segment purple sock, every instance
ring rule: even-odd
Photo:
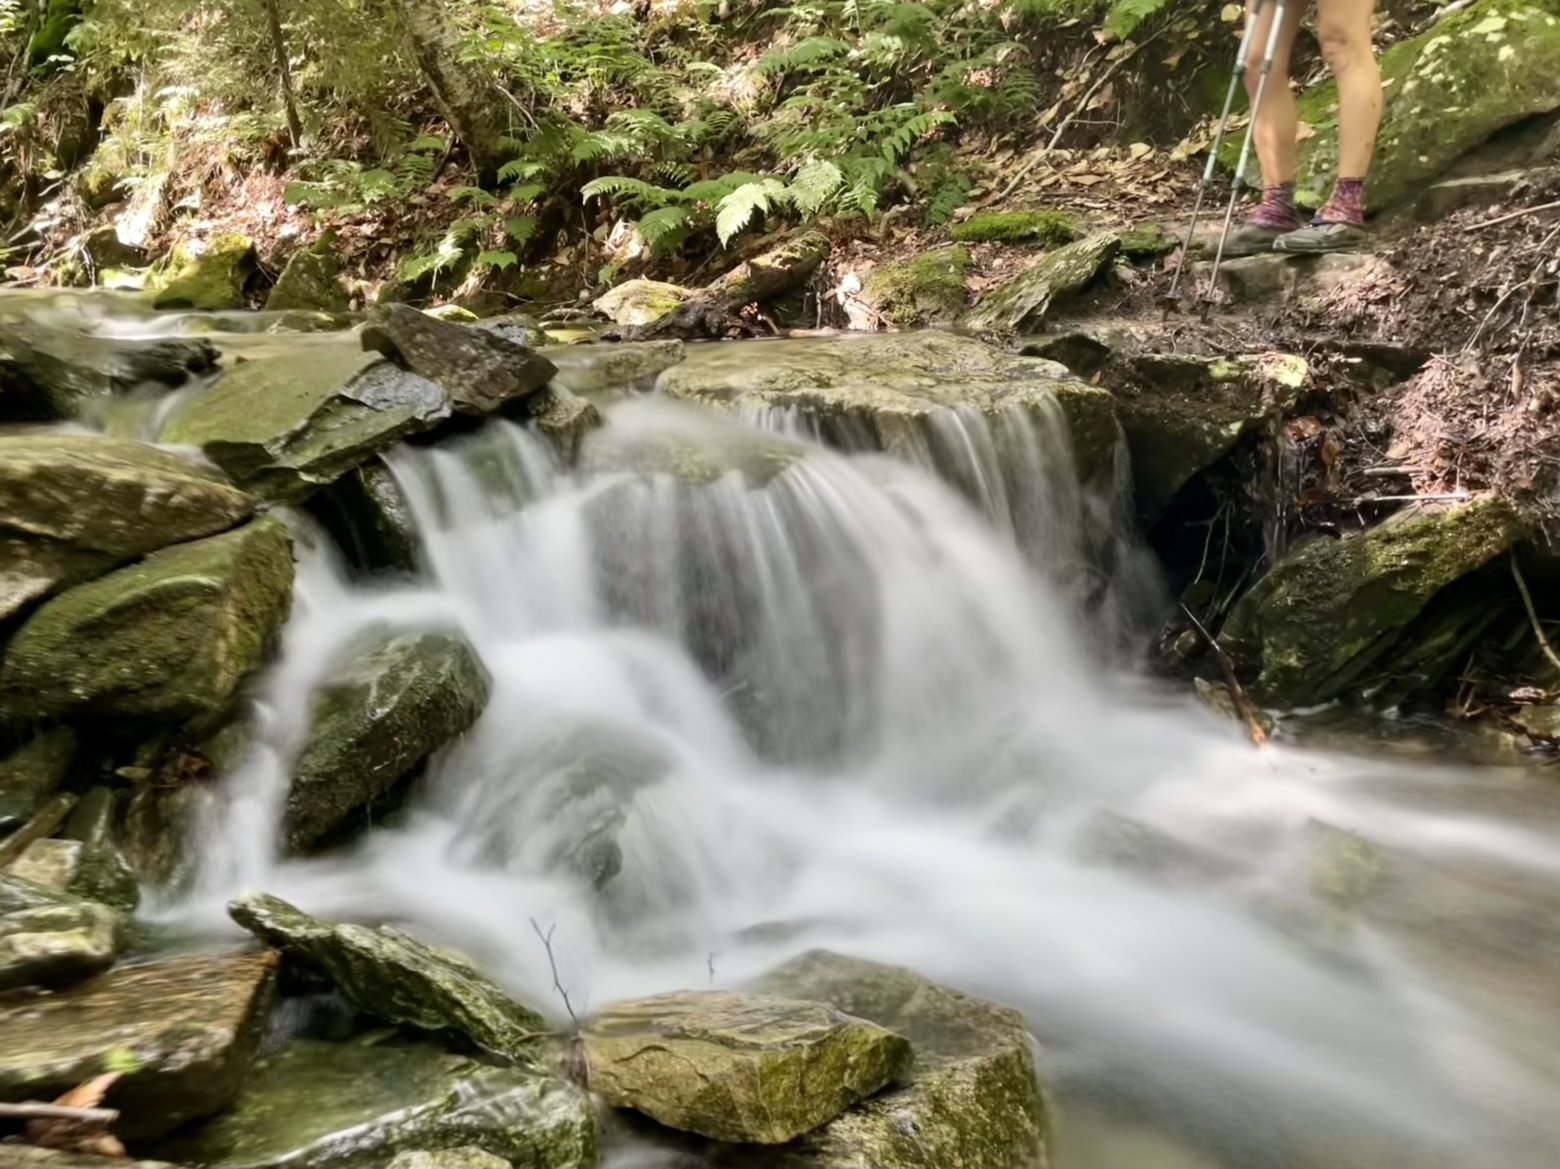
[[[1365,222],[1364,203],[1365,180],[1361,178],[1340,178],[1331,197],[1315,215],[1313,223],[1318,225],[1339,224],[1356,227],[1363,227]]]
[[[1295,184],[1291,182],[1264,186],[1261,202],[1246,221],[1254,226],[1284,231],[1294,230],[1302,226],[1303,220],[1294,202]]]

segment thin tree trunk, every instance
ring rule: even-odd
[[[303,133],[289,61],[286,42],[278,0],[264,0],[274,55],[280,78],[280,84],[289,133],[294,147],[300,145]]]
[[[480,74],[460,62],[456,30],[447,22],[441,4],[432,0],[392,0],[420,68],[441,111],[458,138],[464,143],[484,186],[492,185],[504,160],[501,124],[496,112],[499,108],[499,96]]]

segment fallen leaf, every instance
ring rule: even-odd
[[[1237,3],[1228,3],[1221,9],[1220,18],[1223,23],[1233,23],[1241,19],[1245,11],[1243,6]]]
[[[1153,153],[1153,148],[1149,144],[1142,142],[1136,142],[1129,146],[1129,154],[1132,160],[1136,161],[1146,157]]]

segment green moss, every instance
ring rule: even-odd
[[[964,281],[971,263],[971,257],[967,247],[957,246],[923,253],[908,260],[879,265],[868,274],[863,283],[862,298],[881,314],[888,323],[904,327],[952,322],[964,310],[966,298]]]
[[[1025,329],[1036,329],[1055,305],[1083,289],[1115,256],[1119,248],[1119,235],[1110,231],[1100,231],[1049,253],[1036,264],[1009,282],[991,291],[964,319],[965,326],[979,333],[1009,333]]]
[[[1155,222],[1144,222],[1124,231],[1120,238],[1120,251],[1122,255],[1135,260],[1151,260],[1169,254],[1179,245],[1179,241],[1169,235],[1162,224]]]
[[[312,246],[292,255],[267,300],[265,307],[268,311],[303,310],[337,314],[349,308],[349,298],[339,279],[341,264],[333,249],[334,237],[328,233]]]
[[[1078,238],[1082,233],[1082,226],[1077,216],[1070,212],[1054,210],[1032,210],[1028,211],[981,211],[951,229],[953,239],[962,242],[1034,243],[1047,247],[1060,246]]]
[[[256,271],[254,242],[240,233],[222,233],[201,242],[187,241],[176,246],[166,261],[155,269],[147,284],[154,308],[217,311],[244,308],[246,284]]]

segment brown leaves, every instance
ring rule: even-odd
[[[59,1108],[80,1111],[80,1116],[39,1117],[28,1121],[24,1132],[27,1142],[37,1147],[122,1159],[128,1155],[123,1145],[108,1129],[119,1116],[116,1110],[99,1108],[108,1092],[121,1076],[121,1072],[111,1072],[88,1081],[61,1095],[53,1104]]]

